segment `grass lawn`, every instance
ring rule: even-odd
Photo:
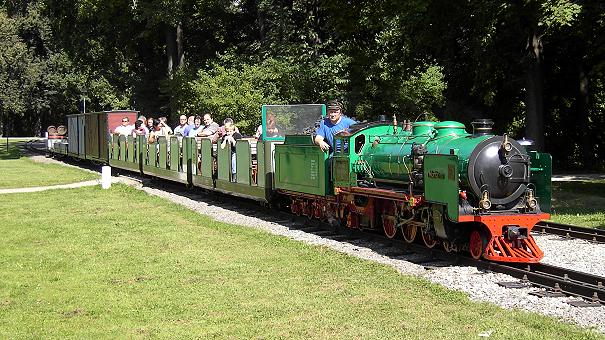
[[[177,205],[122,185],[114,185],[109,191],[95,187],[24,194],[0,195],[0,214],[4,219],[0,231],[0,338],[140,338],[147,337],[184,338],[352,338],[477,339],[479,333],[493,329],[492,339],[589,339],[603,336],[537,314],[505,310],[489,304],[471,302],[464,294],[451,291],[418,278],[403,276],[390,267],[243,227],[216,222]]]
[[[605,229],[605,181],[601,180],[590,181],[552,182],[553,194],[553,200],[554,214],[552,214],[551,219],[557,222],[575,225]]]
[[[20,140],[10,139],[8,152],[6,146],[6,139],[0,139],[0,189],[43,186],[64,184],[96,179],[99,178],[99,175],[73,168],[54,164],[44,164],[35,162],[26,157],[22,157],[17,144],[22,143],[27,140]]]

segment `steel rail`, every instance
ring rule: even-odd
[[[605,243],[605,230],[593,228],[589,228],[552,222],[540,222],[533,228],[532,232],[539,234],[550,234],[559,235],[568,238],[577,238],[601,243]]]
[[[546,289],[552,292],[560,292],[569,295],[585,299],[596,305],[601,304],[605,304],[605,277],[601,277],[564,268],[544,264],[514,265],[483,261],[479,261],[465,257],[462,262],[469,261],[479,268],[496,272],[503,273],[532,284],[532,285]]]

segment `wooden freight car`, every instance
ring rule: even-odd
[[[68,115],[68,128],[69,134],[67,154],[76,158],[85,159],[103,162],[108,162],[109,156],[108,152],[109,148],[109,142],[112,131],[120,124],[123,117],[128,117],[132,123],[137,119],[138,111],[126,110],[120,110],[118,111],[107,111]]]

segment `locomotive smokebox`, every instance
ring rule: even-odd
[[[473,135],[478,136],[492,134],[492,127],[495,123],[490,119],[475,119],[471,124],[473,128]]]

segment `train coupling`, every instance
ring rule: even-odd
[[[511,225],[505,225],[503,228],[503,233],[502,233],[506,238],[508,240],[512,241],[526,239],[528,238],[528,228],[524,227],[517,226]]]

